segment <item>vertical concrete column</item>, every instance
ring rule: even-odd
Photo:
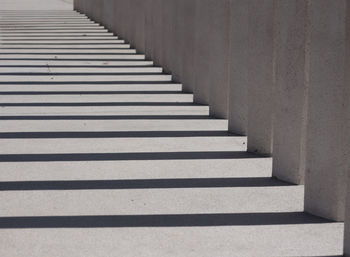
[[[273,175],[285,181],[297,184],[303,184],[305,172],[305,147],[306,125],[306,106],[308,77],[307,68],[308,48],[307,33],[308,19],[307,15],[308,11],[308,1],[291,0],[289,1],[281,1],[277,0],[275,3],[275,78],[276,82],[275,87],[275,98],[273,130]]]
[[[228,110],[228,92],[229,76],[228,72],[229,68],[229,28],[230,0],[197,0],[197,5],[195,51],[195,101],[201,103],[210,105],[210,111],[211,115],[221,118],[227,118]]]
[[[113,11],[114,15],[113,22],[113,27],[115,28],[115,32],[119,35],[118,36],[122,37],[124,36],[122,32],[123,31],[123,27],[122,12],[123,14],[122,6],[122,2],[125,0],[114,0],[114,7]]]
[[[346,102],[350,99],[346,99],[345,67],[345,34],[346,0],[331,1],[327,0],[310,1],[309,11],[310,19],[309,74],[308,108],[306,148],[305,200],[305,210],[313,214],[339,221],[344,220],[347,169],[346,164],[346,134],[350,132],[346,130],[347,117]]]
[[[175,80],[180,80],[183,85],[183,90],[186,92],[193,92],[195,81],[194,64],[195,66],[195,24],[196,4],[197,0],[178,0],[177,3],[178,8],[177,19],[177,34],[179,38],[177,41],[178,47],[181,54],[181,58],[178,63],[179,67],[177,69],[180,77],[177,77],[177,73],[175,73]]]
[[[103,25],[110,31],[115,32],[114,23],[114,2],[116,1],[112,0],[103,0]]]
[[[347,201],[345,213],[346,214],[345,221],[345,225],[344,242],[344,251],[345,257],[350,257],[350,185],[349,187],[350,179],[350,168],[348,167],[348,173],[347,196]]]
[[[163,31],[162,26],[162,8],[163,0],[147,0],[147,3],[145,11],[146,15],[145,20],[145,50],[147,58],[152,59],[156,65],[161,65],[162,61],[162,51],[163,47],[162,36]]]
[[[350,3],[348,0],[346,3],[346,56],[345,75],[346,73],[345,90],[345,104],[346,104],[345,108],[347,120],[346,136],[345,145],[345,153],[347,154],[346,158],[347,162],[347,190],[346,203],[347,201],[345,212],[345,224],[344,247],[344,253],[346,257],[350,257],[350,99],[350,41]]]
[[[249,36],[249,1],[245,0],[231,0],[230,31],[230,44],[231,49],[230,54],[230,67],[229,102],[229,129],[231,132],[243,135],[247,135],[248,101],[248,88],[250,72],[249,71],[249,46],[247,48]]]
[[[177,1],[169,0],[163,0],[162,5],[162,65],[165,72],[171,73],[175,72],[176,67],[178,67],[177,63],[181,60],[181,56],[178,50],[179,49],[178,45],[181,40],[178,36],[176,28],[177,28],[176,19],[178,13],[177,9],[178,5]]]
[[[245,64],[248,72],[247,84],[248,92],[248,123],[247,127],[248,143],[248,151],[266,154],[272,154],[272,127],[273,105],[274,71],[273,73],[273,34],[274,12],[274,0],[248,0],[248,14],[249,18],[248,23],[247,56]]]
[[[145,19],[146,11],[146,7],[147,1],[145,0],[131,0],[130,3],[130,15],[131,19],[129,20],[130,22],[130,38],[128,39],[133,45],[137,50],[143,53],[145,52],[145,25],[146,17]]]
[[[74,0],[73,3],[73,8],[75,11],[82,12],[82,0]]]
[[[103,24],[105,23],[104,8],[104,1],[93,1],[93,10],[92,14],[93,20],[101,24]]]

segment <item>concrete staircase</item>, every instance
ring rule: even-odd
[[[172,76],[165,73],[127,43],[81,14],[71,11],[0,11],[0,200],[0,257],[27,256],[83,256],[131,256],[201,256],[314,256],[341,255],[342,249],[343,225],[303,213],[303,187],[282,182],[271,177],[271,158],[246,153],[246,137],[228,133],[226,120],[209,117],[209,107],[193,103],[193,95],[182,91],[182,85],[172,81]]]

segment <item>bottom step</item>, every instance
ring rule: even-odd
[[[244,225],[238,226],[223,226],[219,227],[211,226],[198,227],[194,226],[180,227],[136,227],[92,228],[54,228],[32,229],[0,229],[0,256],[23,257],[71,256],[78,257],[99,257],[114,256],[133,257],[137,256],[148,257],[160,256],[165,257],[169,256],[174,257],[209,257],[218,256],[222,257],[243,256],[264,256],[268,257],[275,256],[342,256],[343,224],[339,223],[326,223],[312,224],[301,220],[299,224],[289,224],[290,220],[277,225],[272,225],[266,220],[261,220],[261,225],[248,226]],[[4,220],[0,218],[0,225]],[[30,220],[26,223],[35,222]]]

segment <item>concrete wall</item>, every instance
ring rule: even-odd
[[[340,221],[344,219],[345,208],[346,177],[349,170],[346,162],[349,158],[349,133],[348,124],[350,108],[345,105],[349,102],[348,92],[350,83],[345,81],[345,61],[346,37],[345,28],[347,0],[291,0],[287,1],[273,0],[103,0],[76,0],[75,8],[100,22],[142,52],[157,65],[164,67],[166,72],[172,73],[175,81],[183,82],[185,92],[193,92],[196,102],[210,105],[212,115],[219,118],[229,118],[229,131],[248,136],[248,151],[273,155],[273,175],[288,182],[299,184],[305,183],[305,209],[310,213]]]
[[[345,153],[348,155],[344,157],[347,159],[347,198],[346,196],[347,202],[345,212],[346,217],[345,218],[345,227],[344,248],[344,252],[346,257],[350,257],[350,185],[350,158],[347,157],[350,156],[350,132],[349,134],[350,128],[350,100],[345,101],[346,106],[345,109],[347,120],[347,127],[346,129],[348,132],[344,141],[346,142],[345,147]],[[349,1],[346,8],[346,39],[347,37],[346,44],[346,66],[345,64],[346,84],[345,99],[350,99],[350,6]]]
[[[305,171],[305,139],[306,133],[307,99],[308,67],[307,63],[309,54],[308,49],[309,44],[307,34],[309,28],[308,19],[308,15],[309,1],[289,0],[291,1],[277,1],[275,8],[275,75],[276,85],[274,95],[275,106],[274,110],[273,159],[273,174],[279,178],[297,184],[303,184]]]
[[[319,0],[311,2],[309,13],[310,19],[309,75],[308,90],[308,102],[306,150],[305,199],[305,210],[314,214],[340,221],[344,220],[344,213],[346,186],[346,159],[344,153],[345,134],[349,133],[346,129],[345,102],[349,100],[345,98],[346,85],[345,80],[345,20],[346,0],[333,1]]]

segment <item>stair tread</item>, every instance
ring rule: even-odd
[[[242,136],[230,137],[172,137],[144,138],[140,137],[132,138],[85,138],[33,139],[1,139],[1,145],[0,154],[4,155],[13,154],[68,154],[109,153],[126,153],[179,152],[228,151],[246,151],[246,138]]]
[[[110,180],[133,179],[165,179],[188,178],[211,178],[215,177],[226,178],[240,178],[271,177],[272,158],[266,158],[255,157],[245,158],[233,158],[221,159],[209,154],[202,154],[197,158],[180,159],[146,160],[130,160],[116,161],[112,160],[108,161],[63,161],[41,162],[1,162],[0,165],[2,171],[0,175],[0,181],[56,181],[72,180],[76,181],[85,180]]]
[[[22,229],[0,230],[3,245],[0,254],[4,256],[8,255],[27,256],[29,252],[33,252],[33,246],[38,245],[38,242],[46,242],[40,244],[40,252],[50,252],[55,251],[56,255],[65,256],[73,255],[77,257],[84,257],[92,254],[96,257],[102,257],[109,253],[114,255],[127,257],[142,256],[146,257],[161,256],[183,257],[185,252],[187,257],[206,257],[219,256],[223,257],[242,256],[327,256],[342,255],[343,225],[339,223],[311,224],[305,222],[300,224],[288,224],[294,218],[287,218],[287,224],[253,226],[191,226],[183,227],[179,226],[165,227],[143,227],[135,228],[111,227],[112,222],[100,222],[98,216],[94,223],[98,228],[85,228]],[[62,217],[62,223],[54,219],[52,223],[67,227]],[[86,224],[90,223],[80,219],[76,219],[71,222],[76,224],[80,221]],[[29,220],[26,224],[35,224],[34,220]],[[261,224],[267,224],[263,220]],[[49,222],[46,227],[51,226]]]
[[[4,191],[0,192],[3,203],[0,212],[0,217],[17,216],[48,216],[55,215],[59,216],[72,215],[119,215],[182,214],[217,213],[248,213],[271,212],[298,212],[303,210],[303,186],[284,186],[212,188],[187,188],[147,189],[83,190],[44,190]]]
[[[139,83],[125,84],[121,83],[117,84],[61,84],[50,84],[48,83],[43,85],[41,84],[16,84],[12,85],[0,84],[0,93],[32,92],[71,92],[69,91],[77,92],[82,91],[87,93],[90,92],[104,92],[102,91],[116,92],[120,91],[121,92],[139,91],[143,92],[148,91],[181,91],[182,87],[182,84],[176,83],[168,83],[165,82],[161,83],[144,83],[146,84]]]

